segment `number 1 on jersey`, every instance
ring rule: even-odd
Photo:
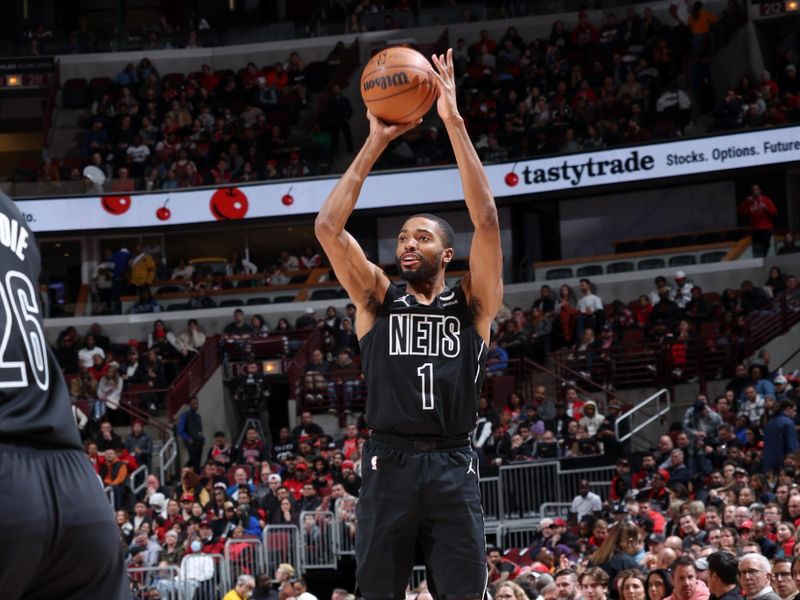
[[[421,384],[422,406],[423,410],[434,410],[433,383],[433,362],[427,362],[418,367],[417,372],[418,375],[421,379]]]

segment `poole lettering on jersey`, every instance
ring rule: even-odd
[[[390,314],[389,333],[389,355],[444,356],[450,358],[458,356],[460,352],[460,323],[457,317],[450,315],[431,315],[408,313]]]
[[[24,251],[28,246],[28,231],[15,220],[10,218],[5,213],[0,213],[0,245],[4,246],[11,250],[20,260],[25,261]]]

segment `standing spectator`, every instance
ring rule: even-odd
[[[714,600],[744,600],[741,595],[737,586],[738,566],[736,557],[728,552],[715,552],[707,557],[708,567],[708,577],[707,582],[709,590]]]
[[[328,104],[328,115],[333,142],[332,146],[335,152],[338,149],[340,133],[343,134],[348,152],[353,154],[354,150],[353,139],[349,121],[352,117],[353,111],[352,106],[348,98],[342,95],[341,88],[338,84],[334,84],[331,89],[331,97]]]
[[[579,483],[578,494],[572,501],[570,509],[570,513],[574,515],[576,521],[580,522],[585,515],[594,515],[599,513],[602,509],[602,500],[598,495],[590,491],[588,480],[582,479]]]
[[[150,467],[150,459],[152,451],[152,441],[149,436],[144,430],[142,421],[137,419],[132,422],[132,432],[127,436],[125,444],[129,454],[135,457],[138,464]]]
[[[777,208],[771,199],[761,193],[760,185],[754,184],[751,189],[751,194],[739,205],[738,210],[739,215],[748,217],[751,232],[754,257],[766,256],[770,247],[773,228],[772,220],[777,214]]]
[[[680,309],[685,309],[687,305],[692,299],[691,291],[694,287],[694,283],[687,279],[685,272],[679,269],[674,275],[675,283],[674,300]]]
[[[602,324],[600,321],[603,308],[603,302],[601,298],[593,293],[591,281],[585,278],[580,280],[579,287],[582,295],[577,304],[578,313],[576,335],[576,339],[582,339],[584,329],[590,327],[597,332]]]
[[[789,399],[780,401],[779,412],[772,417],[765,427],[764,432],[763,465],[766,472],[777,473],[783,466],[785,456],[797,451],[798,447],[797,432],[794,419],[797,413],[797,409],[794,403]]]
[[[194,396],[189,399],[189,408],[181,416],[178,422],[177,427],[178,434],[185,443],[189,456],[187,464],[193,468],[196,472],[200,472],[204,439],[201,416],[198,411],[199,405],[198,397]]]
[[[130,261],[128,278],[130,285],[140,291],[142,287],[149,286],[155,279],[156,266],[153,257],[146,251],[141,243],[137,243],[134,248],[133,256]]]

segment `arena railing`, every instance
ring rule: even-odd
[[[135,600],[146,600],[151,597],[149,590],[154,589],[158,590],[161,600],[183,600],[185,594],[178,584],[180,571],[178,566],[170,566],[136,567],[128,567],[127,571],[131,584],[131,597]]]
[[[652,423],[657,421],[670,411],[671,405],[671,395],[668,389],[662,389],[637,404],[617,417],[614,424],[615,436],[620,443],[624,442],[631,438]],[[643,419],[635,422],[637,418]]]
[[[104,486],[104,492],[111,507],[113,511],[116,511],[115,501],[114,497],[113,488],[110,486]]]
[[[225,568],[231,581],[235,581],[241,574],[248,574],[255,577],[262,573],[266,570],[265,548],[262,540],[254,538],[242,538],[240,539],[230,539],[226,540],[224,548]]]
[[[291,523],[290,525],[267,525],[264,530],[263,537],[266,573],[273,577],[279,564],[286,563],[299,569],[301,564],[301,555],[299,527]]]
[[[193,553],[184,556],[181,562],[178,576],[173,582],[181,600],[189,599],[196,600],[217,600],[225,595],[231,587],[231,581],[224,556],[220,554]]]
[[[128,480],[128,484],[133,494],[138,495],[138,493],[147,487],[147,478],[149,474],[149,470],[147,465],[141,465],[131,473]],[[141,477],[141,481],[137,484],[137,478]]]
[[[302,511],[299,516],[299,532],[301,556],[301,561],[305,569],[336,569],[337,561],[335,541],[335,515],[329,511]]]
[[[178,456],[178,448],[176,438],[172,435],[163,445],[158,452],[160,480],[162,483],[168,481],[176,469]]]
[[[222,363],[222,354],[220,346],[220,336],[209,336],[199,352],[194,355],[189,362],[181,371],[169,388],[166,395],[168,418],[172,421],[181,407],[188,403],[190,397],[198,393],[208,380]]]

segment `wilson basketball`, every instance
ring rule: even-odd
[[[361,91],[362,97],[369,110],[381,120],[392,123],[408,123],[418,120],[426,114],[436,98],[436,86],[433,77],[433,68],[427,59],[418,51],[404,47],[391,47],[377,53],[367,64],[362,72],[361,83]]]

